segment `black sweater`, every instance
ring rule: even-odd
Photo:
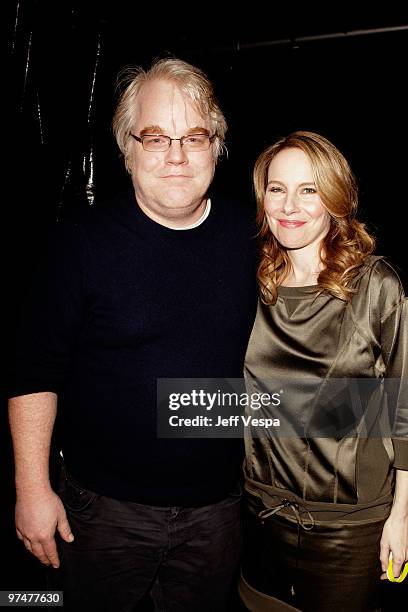
[[[256,298],[253,233],[249,214],[241,205],[213,197],[210,215],[200,226],[189,230],[173,230],[157,224],[139,209],[133,193],[120,196],[111,206],[94,207],[81,221],[59,224],[46,267],[37,279],[33,299],[26,310],[20,336],[15,380],[10,395],[14,396],[50,390],[58,394],[58,421],[59,441],[68,470],[87,488],[111,497],[162,506],[202,505],[222,499],[233,487],[239,473],[242,441],[222,439],[158,439],[156,432],[156,378],[191,378],[241,377],[245,351],[255,312]]]

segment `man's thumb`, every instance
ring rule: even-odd
[[[57,526],[60,536],[67,542],[72,542],[74,539],[74,535],[72,534],[70,526],[66,517],[65,517],[59,521]]]

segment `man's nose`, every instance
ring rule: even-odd
[[[166,154],[166,162],[168,163],[179,164],[183,163],[187,161],[187,156],[183,149],[180,140],[172,140],[169,148]]]

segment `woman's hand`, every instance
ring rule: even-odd
[[[392,560],[393,574],[396,579],[399,576],[403,568],[404,564],[408,559],[408,471],[396,469],[396,488],[394,498],[394,503],[390,515],[384,524],[382,536],[380,544],[380,559],[383,573],[380,578],[384,580],[388,578],[386,572],[388,567],[390,554],[392,551]]]
[[[394,577],[397,578],[401,572],[405,561],[408,560],[408,516],[392,512],[384,525],[380,546],[380,559],[383,573],[381,576],[382,581],[388,578],[386,572],[388,567],[390,551],[392,553],[392,564]]]

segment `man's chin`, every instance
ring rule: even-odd
[[[175,211],[179,210],[182,211],[194,210],[196,207],[200,206],[203,201],[205,194],[202,195],[194,194],[185,189],[169,189],[166,193],[162,199],[161,197],[163,209],[164,208]]]

